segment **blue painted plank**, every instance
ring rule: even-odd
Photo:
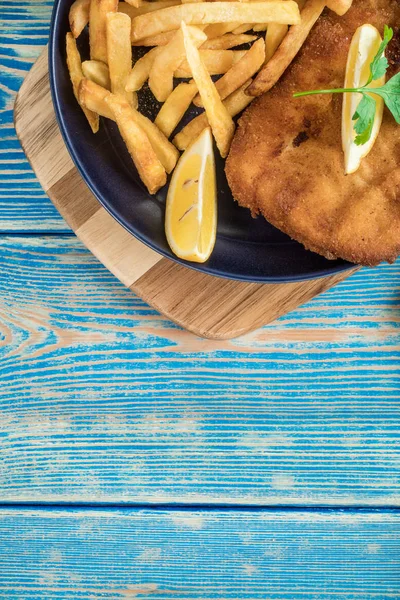
[[[15,510],[0,510],[0,598],[24,600],[78,600],[142,598],[157,600],[177,599],[270,600],[382,600],[400,597],[400,517],[398,513],[316,512],[295,512],[263,511],[259,512],[112,510]]]
[[[122,287],[75,238],[0,237],[0,402],[3,467],[0,471],[0,501],[183,502],[313,505],[400,505],[399,304],[400,263],[363,271],[311,303],[259,331],[232,342],[204,341],[180,330]]]
[[[13,107],[15,96],[25,76],[47,42],[50,18],[53,2],[48,0],[8,1],[0,0],[0,212],[0,231],[49,231],[70,232],[69,228],[53,206],[42,189],[30,167],[20,146],[13,127]]]

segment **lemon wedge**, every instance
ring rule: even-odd
[[[360,167],[361,161],[371,150],[376,140],[381,126],[384,107],[384,99],[374,95],[376,102],[376,114],[370,140],[365,145],[357,146],[354,142],[356,135],[352,118],[362,97],[360,93],[345,93],[343,100],[342,125],[342,142],[345,159],[345,170],[346,174],[354,173]],[[352,40],[348,56],[344,88],[357,88],[366,84],[370,74],[370,65],[376,54],[382,41],[379,31],[373,25],[365,24],[357,29]],[[381,79],[371,82],[367,89],[385,85],[385,75]]]
[[[217,215],[217,206],[216,175],[211,128],[205,128],[200,135],[186,150],[181,157],[172,176],[167,196],[165,226],[166,237],[171,248],[175,255],[186,260],[202,263],[208,259],[214,247],[216,239]]]

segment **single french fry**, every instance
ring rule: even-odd
[[[109,69],[107,65],[100,61],[91,60],[87,60],[82,63],[82,70],[84,77],[103,87],[108,90],[112,89],[110,80]]]
[[[216,23],[205,26],[204,32],[206,33],[208,40],[223,36],[226,33],[230,33],[240,25],[240,23],[235,22],[227,23]]]
[[[146,14],[150,12],[156,11],[173,6],[180,4],[180,0],[169,0],[149,1],[143,0],[138,8],[123,1],[119,2],[118,11],[127,14],[132,19],[140,15]]]
[[[173,30],[168,32],[158,34],[154,36],[150,36],[141,40],[137,42],[133,42],[131,46],[142,46],[147,47],[164,46],[169,43],[176,33],[177,31]]]
[[[288,26],[274,23],[269,25],[266,33],[265,42],[265,63],[267,63],[273,56],[285,37],[288,32]]]
[[[105,100],[114,116],[120,132],[139,174],[140,178],[147,188],[150,194],[154,194],[165,184],[167,179],[165,170],[152,147],[148,137],[140,125],[138,124],[133,115],[134,109],[124,100],[110,93]]]
[[[138,102],[136,93],[132,91],[126,91],[126,87],[127,81],[132,69],[132,51],[130,38],[131,32],[131,19],[127,14],[118,13],[108,13],[106,29],[107,35],[107,55],[111,84],[111,89],[112,93],[124,99],[133,107],[137,108]]]
[[[301,22],[291,27],[279,47],[270,61],[265,64],[247,91],[251,96],[258,96],[268,91],[275,85],[297,54],[307,38],[312,28],[324,9],[325,5],[325,0],[308,0],[301,12]]]
[[[89,79],[83,78],[79,85],[78,94],[80,105],[96,113],[100,116],[107,118],[111,120],[115,120],[114,115],[107,103],[105,101],[111,92]]]
[[[239,61],[228,70],[215,84],[215,86],[222,100],[229,96],[238,89],[256,73],[264,63],[265,53],[265,46],[264,41],[260,37],[252,46]],[[203,106],[199,93],[194,100],[195,106]]]
[[[234,133],[235,127],[233,121],[222,102],[211,78],[202,60],[199,52],[192,39],[189,29],[186,24],[182,21],[182,28],[187,60],[204,105],[205,110],[218,148],[222,157],[227,156]]]
[[[75,97],[79,104],[79,87],[80,83],[84,77],[83,77],[81,58],[77,46],[76,41],[72,33],[67,33],[66,38],[66,53],[67,65]],[[99,116],[85,107],[80,105],[94,134],[99,130]]]
[[[252,31],[259,32],[265,31],[268,29],[269,25],[270,24],[255,24],[252,29],[254,30]],[[245,0],[241,0],[243,1]]]
[[[139,8],[141,6],[142,2],[142,0],[125,0],[125,2],[132,6],[136,8]]]
[[[205,112],[204,112],[193,119],[174,137],[173,142],[180,150],[185,150],[193,140],[197,138],[205,127],[209,126],[207,116]],[[224,101],[223,103],[232,118],[244,110],[251,102],[254,98],[248,96],[245,92],[246,89],[251,82],[249,79],[241,88],[237,90]]]
[[[245,33],[250,30],[253,29],[254,23],[246,23],[240,25],[231,32],[235,34],[240,34]],[[265,25],[263,22],[262,26],[264,27]]]
[[[207,50],[200,49],[200,56],[209,74],[212,75],[224,74],[237,62],[244,56],[247,51],[245,50],[240,51],[226,50]],[[175,72],[174,77],[179,78],[191,78],[191,70],[186,58]]]
[[[107,63],[106,23],[106,15],[110,12],[116,12],[118,8],[118,0],[91,0],[90,9],[89,39],[90,45],[90,59],[97,60]]]
[[[327,7],[340,16],[343,16],[351,7],[353,0],[326,0],[326,3]]]
[[[164,134],[168,138],[175,129],[185,114],[197,92],[197,86],[195,82],[191,81],[192,82],[179,84],[173,91],[162,106],[155,120],[155,123]]]
[[[164,102],[172,92],[173,88],[173,79],[174,73],[183,61],[186,55],[182,29],[180,28],[172,39],[162,50],[156,57],[151,68],[149,76],[149,86],[154,95],[159,102]],[[201,46],[207,38],[203,31],[195,27],[188,27],[193,43],[196,47]]]
[[[78,38],[88,23],[89,22],[90,0],[75,0],[70,8],[69,15],[69,19],[70,29],[74,37]]]
[[[153,48],[149,51],[141,58],[136,62],[127,80],[126,87],[126,91],[136,91],[140,90],[148,78],[153,64],[156,57],[163,50],[163,46]]]
[[[300,22],[300,14],[297,4],[292,0],[269,0],[265,2],[204,2],[185,4],[174,6],[150,13],[146,15],[141,15],[134,18],[132,24],[132,39],[136,40],[163,32],[179,28],[181,22],[194,25],[203,24],[236,22],[243,23],[265,23],[274,22],[288,24],[295,24]]]
[[[202,44],[201,49],[221,50],[234,48],[243,44],[249,43],[257,39],[257,37],[253,35],[249,35],[243,34],[236,35],[232,33],[229,33],[217,38],[207,40]]]
[[[179,157],[179,153],[175,147],[152,121],[143,115],[138,110],[133,109],[130,114],[132,119],[145,131],[158,158],[165,169],[169,173],[173,170]],[[114,116],[106,102],[107,99],[111,93],[94,83],[86,79],[81,82],[79,89],[79,99],[83,106],[95,111],[100,115],[113,120]]]

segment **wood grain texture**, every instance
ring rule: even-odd
[[[400,515],[395,513],[332,512],[228,511],[70,510],[3,510],[0,515],[0,599],[33,600],[85,600],[143,598],[158,600],[180,599],[267,600],[347,600],[382,600],[400,597]]]
[[[334,289],[268,327],[232,342],[210,342],[183,332],[125,289],[75,238],[0,237],[0,353],[0,422],[2,445],[2,467],[0,471],[0,501],[21,502],[200,502],[215,503],[368,506],[400,505],[399,482],[400,449],[399,286],[400,264],[362,271]]]
[[[204,337],[214,339],[230,339],[244,334],[270,322],[349,276],[351,271],[323,278],[317,281],[297,282],[292,284],[264,285],[224,280],[194,271],[163,258],[131,235],[116,222],[96,200],[88,188],[82,187],[81,179],[66,149],[57,125],[51,99],[48,77],[47,54],[45,49],[25,80],[15,102],[15,125],[19,139],[44,189],[67,222],[71,224],[77,235],[93,253],[119,280],[154,307],[187,330]]]
[[[15,133],[13,122],[13,108],[14,100],[23,80],[42,50],[48,39],[48,27],[53,4],[53,0],[0,0],[0,231],[54,231],[67,232],[69,228],[54,208],[41,187],[29,165]]]

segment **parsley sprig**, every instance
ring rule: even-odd
[[[355,113],[352,118],[354,122],[354,129],[357,135],[355,139],[356,145],[363,145],[368,142],[371,137],[376,113],[376,101],[372,94],[382,97],[387,107],[390,111],[398,124],[400,124],[400,73],[394,76],[382,86],[379,87],[369,88],[371,83],[379,79],[385,75],[389,66],[388,59],[383,55],[386,49],[393,36],[393,29],[385,25],[384,32],[384,38],[375,56],[370,65],[370,74],[368,80],[364,86],[356,88],[342,88],[326,90],[313,90],[294,94],[295,98],[311,95],[339,93],[360,93],[362,97]]]

